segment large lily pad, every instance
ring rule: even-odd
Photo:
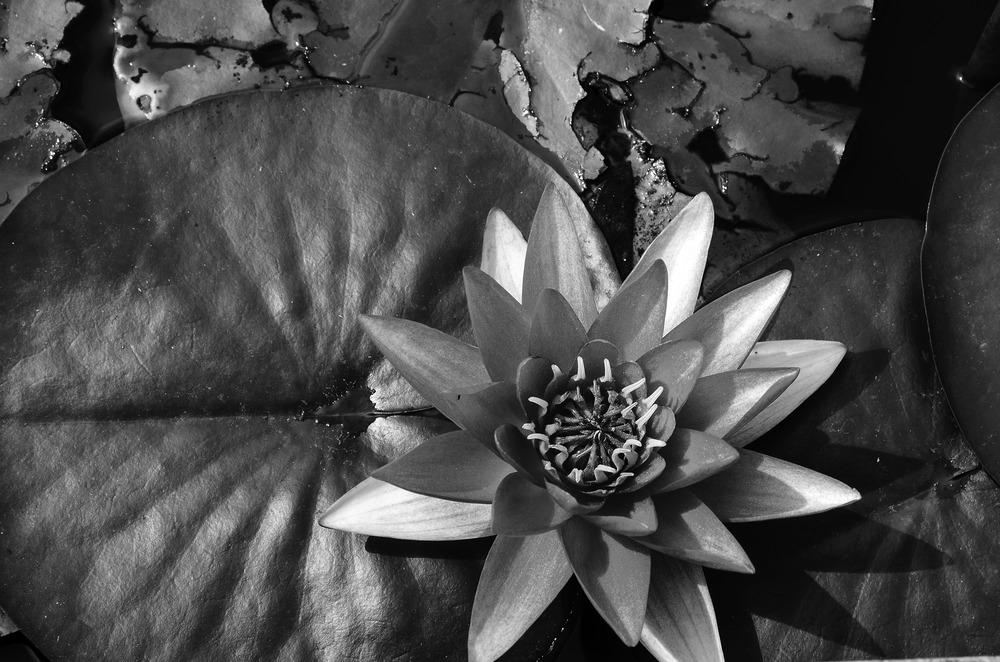
[[[393,544],[318,528],[315,516],[375,467],[451,424],[417,415],[371,418],[368,389],[397,408],[422,405],[383,361],[354,322],[360,312],[402,316],[468,337],[459,268],[475,260],[486,212],[498,205],[525,228],[545,184],[553,181],[578,212],[583,205],[553,172],[497,131],[445,106],[397,93],[326,86],[214,99],[137,128],[87,155],[40,186],[0,228],[0,301],[5,312],[0,326],[0,600],[23,629],[52,659],[435,660],[463,658],[467,620],[478,574],[480,547]],[[609,259],[583,227],[598,289],[614,288]],[[531,657],[550,643],[562,620],[556,613],[518,654]],[[328,426],[300,420],[299,413],[327,405]]]
[[[1000,426],[995,412],[1000,398],[1000,324],[1000,299],[996,287],[1000,274],[1000,248],[996,239],[1000,222],[1000,113],[1000,88],[994,88],[958,126],[942,157],[928,210],[927,233],[923,255],[926,302],[935,357],[951,405],[963,431],[993,477],[1000,480]]]

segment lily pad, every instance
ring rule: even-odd
[[[434,417],[376,414],[365,395],[410,411],[424,405],[381,358],[354,321],[361,312],[403,316],[469,338],[460,268],[476,260],[488,209],[501,206],[523,229],[549,181],[579,213],[583,205],[557,175],[496,130],[444,106],[399,93],[329,86],[215,98],[132,130],[57,173],[26,199],[0,229],[2,319],[0,323],[0,601],[29,637],[52,659],[277,659],[438,660],[464,657],[467,623],[484,547],[393,544],[319,528],[315,518],[328,504],[376,468],[447,425]],[[590,229],[580,227],[597,289],[613,290],[618,284]],[[547,649],[565,620],[565,604],[560,605],[516,655],[536,657]],[[301,418],[319,407],[328,426]]]
[[[1000,247],[997,243],[997,229],[1000,222],[1000,128],[1000,88],[995,88],[959,124],[941,159],[929,206],[923,261],[926,302],[934,354],[949,401],[963,431],[992,476],[1000,480],[1000,430],[995,411],[1000,392],[1000,326],[1000,300],[996,288],[1000,271]]]

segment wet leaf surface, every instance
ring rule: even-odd
[[[1000,299],[995,292],[1000,270],[997,225],[1000,220],[1000,160],[996,152],[1000,139],[997,122],[1000,117],[1000,90],[994,89],[959,125],[943,155],[931,197],[923,255],[925,294],[934,353],[949,400],[963,431],[992,476],[1000,479],[1000,429],[997,425],[995,406],[1000,394],[998,347],[1000,335],[996,321],[1000,318]]]
[[[0,549],[0,592],[6,609],[50,658],[439,660],[464,657],[466,625],[485,545],[404,545],[320,529],[315,516],[379,465],[451,425],[427,416],[372,416],[362,394],[374,390],[379,409],[423,405],[383,361],[354,322],[360,312],[403,316],[469,338],[459,268],[475,260],[487,211],[499,205],[524,229],[546,183],[553,180],[575,208],[583,206],[553,172],[501,134],[446,107],[396,93],[324,85],[290,92],[250,94],[212,100],[138,128],[95,150],[45,183],[0,229],[3,264],[0,370]],[[532,658],[543,654],[564,623],[569,595],[513,655]],[[612,288],[608,261],[581,227],[599,290]],[[326,405],[326,425],[300,420],[300,413]]]

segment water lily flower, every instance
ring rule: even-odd
[[[739,288],[695,311],[715,216],[708,196],[699,195],[663,230],[607,305],[598,310],[571,213],[551,186],[542,196],[527,242],[503,212],[493,210],[487,222],[481,269],[467,267],[463,274],[476,347],[410,320],[364,316],[362,326],[395,368],[460,429],[428,440],[353,488],[323,514],[320,524],[345,531],[406,539],[447,540],[495,535],[475,597],[469,635],[469,658],[477,662],[494,661],[522,635],[573,575],[600,614],[627,645],[641,643],[659,660],[707,661],[723,659],[716,623],[702,567],[748,573],[754,566],[724,523],[757,521],[822,512],[859,499],[857,492],[834,478],[742,448],[774,426],[826,380],[846,352],[840,343],[809,340],[757,342],[788,288],[791,274],[782,271]]]

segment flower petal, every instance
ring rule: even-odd
[[[826,381],[837,367],[846,353],[846,348],[839,342],[815,340],[785,340],[758,342],[743,365],[743,369],[790,367],[799,368],[799,374],[789,387],[750,421],[727,437],[727,441],[736,447],[742,447],[757,439],[778,424]]]
[[[622,359],[619,349],[611,342],[604,340],[591,340],[581,348],[578,355],[583,361],[586,373],[590,379],[602,377],[604,373],[604,361],[606,358],[611,366],[618,365]],[[573,370],[574,375],[578,372]]]
[[[646,250],[622,287],[635,281],[657,260],[662,260],[666,265],[670,290],[666,308],[662,333],[668,332],[693,313],[699,294],[714,226],[715,216],[710,197],[705,193],[699,193],[663,229]]]
[[[500,455],[506,462],[540,488],[544,486],[544,472],[540,458],[532,442],[526,438],[519,428],[512,425],[505,425],[495,430],[495,443]]]
[[[538,299],[545,289],[552,289],[562,293],[585,327],[589,327],[597,317],[593,291],[575,226],[571,213],[559,195],[555,186],[550,183],[543,193],[535,214],[528,240],[524,273],[522,302],[527,310],[534,310]]]
[[[533,418],[538,410],[538,405],[530,401],[531,397],[542,397],[546,387],[554,377],[553,364],[550,360],[538,357],[533,357],[524,360],[519,364],[516,377],[516,393],[525,416]]]
[[[369,477],[350,490],[324,512],[319,521],[321,526],[353,533],[409,540],[441,541],[477,538],[491,535],[492,507],[488,504],[453,501],[413,493],[377,479]]]
[[[837,480],[801,466],[740,448],[740,459],[726,471],[702,481],[691,488],[716,514],[723,522],[748,522],[799,516],[827,511],[858,500],[861,496],[856,490]]]
[[[783,369],[757,369],[739,370],[715,374],[698,380],[685,405],[676,415],[678,426],[702,431],[723,438],[736,431],[751,420],[778,397],[794,380],[798,373],[798,368]]]
[[[534,622],[562,589],[573,573],[557,532],[552,531],[536,535],[519,537],[499,535],[493,544],[487,557],[476,593],[469,633],[469,662],[492,662],[511,647]]]
[[[372,477],[412,492],[444,499],[482,503],[492,503],[497,486],[504,477],[512,472],[512,468],[465,431],[457,431],[429,439],[401,457],[373,472]]]
[[[523,276],[527,243],[521,232],[503,211],[493,208],[487,217],[484,234],[483,251],[481,262],[481,270],[490,276],[517,300],[521,301]]]
[[[662,322],[667,300],[667,271],[662,261],[656,260],[644,273],[616,294],[589,328],[588,335],[592,340],[604,339],[617,346],[625,360],[634,360],[659,342],[662,336]]]
[[[704,347],[703,375],[709,375],[738,368],[744,361],[775,313],[790,283],[791,275],[789,271],[780,271],[739,288],[704,306],[665,335],[664,340],[691,339],[698,340]]]
[[[740,544],[708,506],[688,490],[681,490],[655,496],[654,501],[659,525],[655,532],[636,540],[656,551],[680,559],[711,568],[742,573],[754,573],[753,566]]]
[[[640,640],[645,648],[660,662],[722,662],[724,658],[716,618],[704,574],[700,567],[660,555],[653,555],[649,596],[646,617]]]
[[[589,498],[576,495],[565,488],[552,482],[547,480],[545,483],[545,487],[551,498],[556,503],[563,509],[572,514],[579,515],[591,514],[600,508],[604,503],[604,498]]]
[[[593,514],[582,516],[586,521],[607,532],[629,536],[645,536],[655,531],[657,526],[656,513],[652,499],[644,493],[619,494],[608,499],[600,509]]]
[[[566,373],[575,363],[576,356],[588,339],[585,328],[561,293],[553,289],[545,289],[537,297],[530,328],[528,348],[530,355],[544,358],[557,365]]]
[[[397,318],[362,315],[360,319],[361,325],[388,360],[419,393],[450,419],[455,413],[448,392],[458,392],[485,384],[491,381],[481,359],[478,349],[442,332],[412,321]]]
[[[666,461],[658,454],[653,454],[636,472],[631,481],[624,486],[618,489],[619,492],[624,493],[634,492],[645,487],[651,483],[662,474],[666,467]]]
[[[571,514],[557,505],[546,490],[533,484],[524,475],[514,472],[505,477],[497,487],[493,506],[492,523],[493,531],[499,535],[527,535],[553,529],[570,518]]]
[[[524,419],[523,412],[516,394],[516,386],[507,382],[500,382],[466,392],[444,394],[453,413],[452,420],[467,431],[477,440],[492,452],[496,452],[495,443],[495,431],[501,426],[507,424],[520,424]]]
[[[666,468],[655,481],[650,484],[649,492],[653,494],[678,489],[696,483],[727,468],[738,460],[740,454],[726,442],[715,436],[694,430],[678,428],[659,454],[666,462]]]
[[[650,551],[627,537],[607,533],[578,518],[573,518],[560,527],[560,534],[574,572],[584,591],[598,612],[627,646],[634,646],[638,641],[645,615],[650,576]]]
[[[483,363],[493,381],[514,381],[518,365],[528,354],[528,336],[531,318],[521,305],[495,281],[483,272],[472,267],[466,267],[463,272],[467,301],[474,334]]]
[[[662,385],[665,390],[656,402],[678,412],[684,405],[701,372],[703,359],[703,349],[700,343],[694,340],[676,340],[658,344],[636,360],[648,378],[648,389],[653,390]]]

